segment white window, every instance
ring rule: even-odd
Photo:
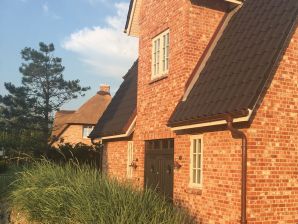
[[[169,69],[169,30],[166,30],[166,31],[162,33],[156,37],[152,40],[152,79],[154,79],[167,74]]]
[[[131,141],[128,142],[127,158],[127,178],[132,178],[133,170],[133,165],[132,167],[133,159],[133,142]]]
[[[202,179],[203,171],[202,173],[203,167],[203,162],[202,164],[203,156],[203,137],[201,136],[192,136],[191,139],[190,159],[190,187],[199,188],[203,187],[202,186]]]
[[[83,133],[83,138],[88,138],[88,137],[92,131],[94,127],[95,126],[91,126],[85,125],[83,127],[83,131],[82,135]]]

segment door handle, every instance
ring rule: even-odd
[[[166,171],[169,175],[171,172],[171,166],[169,164],[167,167],[167,171]]]
[[[150,171],[151,172],[153,173],[154,171],[154,166],[151,166]]]

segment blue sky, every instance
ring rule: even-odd
[[[0,0],[0,27],[1,31],[0,40],[0,95],[5,94],[4,82],[11,82],[19,86],[21,79],[21,75],[18,70],[22,62],[20,52],[25,47],[31,47],[37,49],[39,42],[54,43],[56,49],[54,55],[63,58],[63,64],[66,68],[64,73],[65,79],[81,79],[81,86],[90,86],[91,90],[86,93],[86,97],[80,98],[72,101],[63,106],[63,109],[76,109],[85,101],[90,97],[95,94],[98,89],[100,84],[107,84],[111,85],[111,91],[113,95],[122,82],[122,78],[137,57],[138,40],[123,33],[124,25],[129,4],[129,0],[46,0]]]

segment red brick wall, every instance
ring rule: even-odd
[[[298,95],[298,31],[297,29],[278,68],[271,85],[259,108],[250,128],[244,130],[248,138],[248,186],[247,208],[248,223],[298,223]],[[201,191],[195,191],[188,188],[189,176],[189,155],[190,141],[188,135],[180,135],[175,138],[175,157],[177,161],[180,154],[183,158],[180,162],[182,166],[180,170],[175,173],[174,195],[175,199],[194,213],[205,223],[239,223],[240,218],[241,156],[241,145],[239,140],[233,140],[229,131],[219,131],[213,132],[201,130],[193,134],[204,134],[203,187]]]
[[[203,223],[212,223],[212,221],[216,223],[239,223],[240,213],[241,159],[241,148],[238,140],[234,141],[228,131],[219,131],[215,132],[196,132],[193,134],[203,134],[203,142],[204,146],[203,150],[203,187],[200,191],[189,187],[190,141],[190,135],[179,135],[175,140],[175,159],[182,165],[181,169],[175,172],[175,182],[174,187],[175,195],[175,199],[184,206],[189,208],[191,212],[197,215],[198,219],[203,221]],[[178,156],[182,156],[182,161],[178,160]]]
[[[298,91],[297,87],[298,81],[298,51],[297,47],[298,39],[298,30],[294,36],[276,73],[272,83],[256,115],[250,128],[245,130],[248,137],[248,211],[248,223],[298,223],[298,218],[298,153],[297,149],[298,143]],[[181,155],[185,155],[181,162],[182,169],[175,173],[175,198],[194,212],[205,222],[232,223],[238,223],[240,218],[240,186],[241,160],[240,141],[232,139],[230,134],[226,131],[211,132],[201,131],[204,135],[204,178],[202,191],[192,191],[188,188],[189,162],[189,137],[185,135],[177,136],[175,140],[175,150],[176,158]]]
[[[248,132],[249,145],[248,178],[248,211],[250,223],[298,223],[298,47],[298,29],[297,29],[284,55],[269,89]]]
[[[217,9],[210,9],[203,6],[192,5],[190,1],[186,0],[154,0],[152,1],[142,1],[141,12],[139,47],[139,63],[138,90],[137,121],[134,139],[136,156],[139,160],[139,167],[136,171],[136,177],[141,186],[143,185],[144,171],[144,140],[167,138],[174,138],[175,134],[165,125],[184,92],[186,83],[190,75],[222,19],[225,13]],[[170,29],[170,37],[169,70],[168,77],[157,82],[151,83],[151,63],[152,41],[154,37],[166,29]]]
[[[175,138],[175,160],[182,164],[182,168],[174,172],[174,198],[176,202],[186,207],[204,223],[239,223],[240,218],[241,168],[241,142],[232,138],[231,134],[225,130],[210,131],[198,130],[193,134],[203,134],[204,138],[203,183],[202,191],[189,188],[190,134],[176,134],[166,127],[167,121],[183,94],[185,85],[200,56],[224,15],[222,11],[209,7],[191,5],[189,0],[155,0],[147,1],[143,0],[141,10],[140,35],[137,122],[133,140],[135,156],[138,160],[138,167],[134,173],[134,182],[143,187],[144,171],[144,140],[166,138]],[[244,130],[248,138],[248,223],[298,223],[298,93],[298,32],[296,32],[276,73],[273,81],[256,115],[250,128]],[[151,72],[151,39],[167,28],[170,28],[170,70],[167,78],[150,84]],[[107,169],[110,174],[120,177],[124,177],[126,172],[127,142],[118,142],[107,143]]]
[[[70,125],[63,133],[59,138],[59,140],[54,143],[53,146],[58,146],[58,143],[59,145],[61,139],[63,139],[63,143],[68,143],[72,144],[83,143],[88,145],[92,145],[91,140],[88,138],[83,138],[83,125]]]
[[[117,141],[108,141],[104,143],[105,147],[104,146],[103,167],[103,171],[109,175],[109,176],[117,178],[121,180],[122,179],[126,178],[127,166],[127,153],[128,141],[126,140],[119,140]]]

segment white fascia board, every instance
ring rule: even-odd
[[[131,35],[131,29],[133,17],[135,10],[137,2],[137,0],[133,0],[133,4],[129,20],[129,22],[126,32],[128,35]]]
[[[133,121],[129,127],[125,134],[110,136],[105,136],[107,137],[98,138],[101,140],[106,140],[111,139],[122,138],[129,137],[134,130],[135,126],[136,120],[137,117],[135,117]]]
[[[238,0],[224,0],[227,2],[233,3],[239,5],[243,4],[243,2]]]
[[[225,120],[220,120],[218,121],[208,122],[196,124],[181,126],[171,128],[172,131],[176,131],[190,129],[206,127],[221,125],[227,124],[227,121]],[[236,118],[233,120],[233,124],[234,123],[246,122],[249,121],[252,114],[252,110],[248,110],[249,112],[247,116],[243,117]]]

